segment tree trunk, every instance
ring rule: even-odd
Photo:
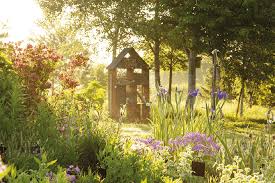
[[[112,60],[114,60],[116,58],[117,54],[118,41],[119,35],[119,28],[117,25],[115,28],[114,34],[114,38],[112,44]]]
[[[249,93],[249,108],[252,108],[253,104],[253,92],[251,90]]]
[[[160,79],[160,62],[159,58],[160,50],[160,37],[158,33],[160,31],[157,29],[153,30],[155,31],[154,46],[154,57],[155,73],[155,84],[157,91],[161,84]],[[154,20],[156,24],[159,23],[160,18],[159,16],[159,12],[160,4],[159,0],[156,0],[155,5],[155,15]]]
[[[211,119],[214,119],[215,117],[216,104],[217,88],[216,81],[217,83],[217,50],[213,50],[212,55],[213,53],[213,68],[212,79],[211,100]]]
[[[241,89],[239,95],[237,108],[236,113],[236,118],[240,112],[240,117],[242,117],[243,113],[243,107],[244,93],[244,81],[242,78]]]
[[[186,108],[190,109],[190,111],[192,114],[195,101],[195,97],[189,95],[189,92],[191,92],[195,90],[196,88],[196,57],[197,55],[195,51],[191,50],[190,50],[188,54],[188,87],[188,95],[186,103]]]
[[[240,110],[240,117],[243,117],[244,107],[244,99],[245,95],[244,97],[245,94],[244,89],[245,91],[245,86],[244,79],[242,79],[242,84],[241,93],[242,91],[241,95]]]
[[[155,84],[157,90],[161,84],[160,79],[160,62],[159,58],[160,48],[160,41],[158,40],[155,41],[154,53],[154,57],[155,71]]]
[[[216,70],[217,68],[216,75],[216,86],[217,90],[220,90],[221,88],[221,70],[220,61],[218,60],[218,56],[217,59],[217,65]]]
[[[173,71],[173,66],[172,61],[173,61],[171,58],[171,62],[169,66],[169,86],[168,91],[169,97],[169,101],[171,101],[172,86],[172,79],[173,75],[172,77]]]
[[[234,116],[238,117],[240,105],[240,102],[242,93],[242,89],[241,88],[239,95],[237,107],[236,111],[236,115]]]

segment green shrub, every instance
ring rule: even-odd
[[[18,133],[23,132],[23,127],[26,128],[27,122],[25,119],[26,118],[25,100],[23,89],[19,78],[16,73],[12,70],[12,66],[5,56],[0,52],[0,126],[1,126],[0,130],[0,134],[4,134],[10,136],[18,135]]]
[[[101,111],[106,97],[106,90],[98,81],[94,80],[90,82],[89,82],[86,88],[82,89],[80,93],[77,95],[77,99],[83,102],[86,108],[87,107],[92,108],[99,112]]]
[[[105,141],[103,136],[98,132],[95,132],[91,134],[85,134],[79,138],[79,140],[77,148],[79,154],[78,165],[85,170],[87,170],[90,168],[94,171],[96,171],[99,166],[99,161],[97,156],[100,151],[104,149],[105,145]]]
[[[55,160],[48,162],[46,154],[44,154],[41,156],[41,160],[35,157],[34,158],[38,168],[37,169],[31,168],[27,171],[18,170],[14,167],[12,167],[10,175],[8,175],[6,179],[7,179],[8,182],[17,183],[27,183],[31,182],[36,183],[48,183],[50,182],[50,178],[47,176],[46,176],[50,171],[50,167],[54,165],[56,162],[56,160]]]
[[[81,174],[81,175],[77,181],[79,183],[100,183],[104,182],[102,181],[100,176],[97,174],[93,174],[91,170],[89,170],[88,173],[84,174],[86,173]]]
[[[38,139],[45,142],[50,140],[51,139],[56,139],[58,136],[57,121],[57,117],[54,113],[53,110],[49,104],[45,102],[38,104],[37,112],[34,121],[34,125],[33,123],[34,128],[33,130],[37,133],[38,137]]]
[[[146,178],[148,182],[161,182],[161,173],[163,168],[161,163],[159,165],[150,153],[146,156],[140,156],[136,153],[131,152],[129,148],[131,148],[127,145],[120,149],[119,145],[115,143],[116,144],[108,144],[104,150],[104,151],[100,153],[101,161],[101,165],[103,169],[106,169],[106,177],[103,182],[113,183],[122,182],[140,182]]]

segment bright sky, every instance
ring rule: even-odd
[[[8,27],[8,30],[9,36],[8,40],[12,41],[27,40],[30,36],[34,34],[38,34],[41,32],[39,28],[35,23],[36,19],[42,18],[42,11],[39,6],[36,2],[35,0],[0,0],[0,21],[6,23]]]
[[[8,28],[8,32],[9,36],[7,40],[10,41],[27,41],[31,36],[41,34],[43,31],[37,26],[35,22],[39,19],[43,17],[43,13],[41,9],[35,0],[0,0],[0,21],[6,24]],[[111,57],[110,53],[106,53],[106,44],[100,43],[96,43],[99,51],[98,55],[93,55],[92,59],[94,62],[107,64],[111,62]]]

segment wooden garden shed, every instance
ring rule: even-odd
[[[120,118],[121,108],[126,105],[126,115],[129,120],[143,120],[148,118],[150,109],[149,106],[149,67],[147,63],[143,60],[133,48],[125,48],[112,62],[107,68],[108,70],[108,98],[109,112],[111,117],[116,120]]]

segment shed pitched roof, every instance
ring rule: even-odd
[[[131,47],[132,48],[124,48],[121,52],[112,62],[108,67],[107,65],[107,69],[109,69],[109,70],[117,68],[118,64],[123,60],[128,53],[129,53],[131,57],[132,56],[136,58],[137,58],[137,62],[141,63],[144,67],[149,69],[149,67],[147,63],[143,60],[135,50],[135,49]]]

